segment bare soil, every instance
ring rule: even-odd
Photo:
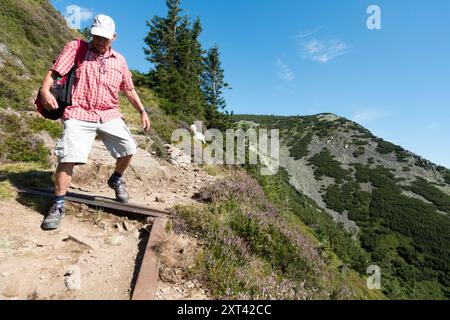
[[[45,212],[12,199],[1,203],[0,210],[0,299],[88,299],[115,300],[130,299],[139,269],[152,221],[148,219],[129,220],[112,212],[104,212],[82,205],[66,204],[66,215],[60,228],[54,231],[46,232],[40,228]],[[150,153],[140,149],[124,175],[130,196],[130,202],[164,210],[169,209],[176,204],[196,203],[191,197],[201,188],[215,179],[199,167],[189,163],[179,150],[171,146],[166,146],[171,157],[170,162],[153,157]],[[199,240],[188,235],[171,230],[161,250],[160,279],[156,295],[158,299],[208,299],[208,293],[202,284],[188,272],[194,267],[196,257],[202,249]],[[114,198],[114,192],[106,186],[106,181],[113,171],[115,162],[101,142],[95,141],[88,164],[75,169],[71,191]]]

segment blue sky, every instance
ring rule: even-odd
[[[356,121],[371,130],[374,134],[399,145],[436,163],[450,168],[450,6],[449,0],[384,0],[345,0],[340,1],[318,0],[303,1],[299,0],[182,0],[182,9],[193,18],[199,15],[204,30],[200,38],[205,50],[218,43],[226,80],[233,87],[225,93],[228,109],[238,113],[292,115],[302,115],[330,112]],[[155,15],[166,16],[165,0],[100,1],[96,0],[50,0],[63,15],[68,5],[76,5],[82,8],[83,15],[82,26],[89,26],[93,15],[103,13],[112,16],[116,21],[118,37],[113,47],[125,56],[131,68],[146,72],[152,67],[143,54],[143,40],[148,30],[144,22]],[[381,12],[381,30],[369,30],[366,25],[368,5],[379,5]]]

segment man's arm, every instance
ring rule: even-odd
[[[55,98],[51,93],[50,90],[56,78],[68,73],[72,67],[75,59],[77,47],[77,41],[75,40],[67,43],[57,58],[54,62],[53,66],[51,67],[43,81],[40,92],[41,96],[41,100],[44,107],[48,110],[57,109],[59,107]]]
[[[52,109],[56,110],[59,107],[55,97],[51,94],[50,90],[53,84],[55,79],[59,76],[58,73],[52,70],[49,70],[46,76],[43,81],[40,92],[41,96],[41,100],[44,107],[48,110],[52,110]]]
[[[149,118],[141,101],[135,89],[134,88],[130,90],[125,90],[124,92],[130,102],[133,106],[141,115],[143,129],[147,132],[150,128],[151,124]]]

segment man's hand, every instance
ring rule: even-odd
[[[131,90],[126,90],[124,91],[127,97],[130,102],[138,112],[142,113],[141,114],[142,126],[145,132],[149,132],[151,125],[149,118],[141,101],[135,89],[134,88]]]
[[[43,81],[40,91],[40,95],[41,101],[45,109],[49,111],[58,109],[59,107],[55,97],[51,94],[50,89],[52,86],[55,80],[58,76],[59,75],[56,71],[50,70],[49,70],[46,76]]]
[[[150,130],[151,124],[150,120],[146,112],[144,112],[146,111],[142,112],[141,117],[142,122],[142,126],[145,132],[148,132]]]
[[[42,90],[41,90],[40,94],[42,105],[43,103],[44,108],[48,110],[49,111],[58,109],[59,107],[55,97],[48,91]]]

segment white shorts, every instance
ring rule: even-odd
[[[99,123],[69,119],[64,121],[64,131],[62,136],[57,142],[54,152],[58,159],[58,163],[65,163],[86,164],[94,141],[97,133],[110,153],[115,159],[131,155],[136,154],[137,150],[136,143],[129,129],[121,118],[117,118],[104,123]]]

